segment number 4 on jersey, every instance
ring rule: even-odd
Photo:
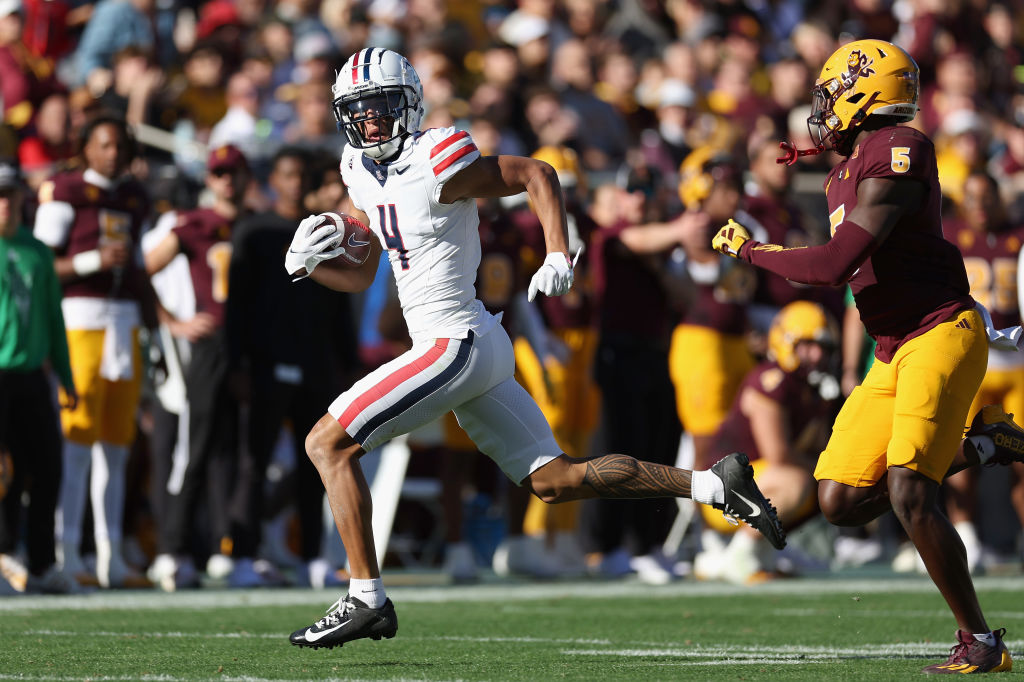
[[[394,250],[398,252],[402,270],[409,270],[409,261],[408,252],[405,247],[399,230],[398,223],[396,206],[393,204],[386,205],[378,205],[379,219],[386,246],[390,250]]]

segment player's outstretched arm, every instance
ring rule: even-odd
[[[731,229],[733,225],[727,225],[720,230],[713,243],[716,249],[782,276],[792,281],[808,284],[836,286],[845,283],[857,269],[886,238],[901,217],[921,205],[925,195],[925,186],[915,180],[886,178],[868,178],[859,183],[857,205],[845,220],[835,227],[833,236],[826,244],[813,247],[787,248],[773,244],[764,244],[752,239],[744,240],[735,251],[725,248],[730,242],[723,233]]]
[[[499,156],[482,157],[449,179],[441,190],[440,199],[441,203],[453,203],[457,200],[509,196],[526,191],[544,230],[547,253],[561,253],[568,257],[568,230],[563,193],[554,168],[546,162],[526,157],[503,155]]]
[[[554,168],[548,163],[535,159],[516,156],[498,156],[494,157],[481,157],[451,178],[442,188],[440,199],[443,203],[472,198],[508,196],[526,191],[543,229],[547,253],[541,267],[532,277],[528,291],[528,300],[532,302],[538,293],[553,296],[564,295],[572,287],[574,262],[568,254],[568,229],[563,194]]]

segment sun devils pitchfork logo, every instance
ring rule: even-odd
[[[859,77],[874,75],[875,71],[872,66],[874,60],[860,50],[853,50],[850,54],[847,60],[847,73],[840,75],[844,88],[850,89]]]

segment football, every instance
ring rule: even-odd
[[[358,267],[364,263],[369,255],[374,236],[370,229],[360,221],[348,215],[331,212],[319,214],[324,216],[329,224],[333,225],[340,238],[337,243],[345,249],[343,254],[327,262],[340,267]]]

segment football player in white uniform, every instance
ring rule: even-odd
[[[413,348],[369,374],[337,398],[306,438],[306,451],[321,475],[351,567],[349,593],[334,604],[324,618],[291,634],[291,644],[316,648],[337,646],[354,639],[393,637],[398,620],[381,582],[371,528],[372,503],[358,459],[368,450],[454,410],[460,424],[482,452],[493,459],[509,477],[549,504],[585,498],[691,497],[748,522],[779,548],[786,542],[774,510],[757,488],[745,455],[731,454],[706,471],[691,472],[615,454],[579,460],[563,454],[535,401],[514,379],[513,347],[506,333],[475,295],[474,282],[481,254],[475,198],[515,195],[526,190],[543,226],[548,256],[530,282],[528,296],[566,294],[573,281],[563,197],[554,169],[542,161],[516,156],[482,157],[469,134],[452,128],[419,131],[423,98],[420,80],[405,57],[383,48],[366,48],[349,57],[333,85],[334,111],[348,143],[342,155],[341,173],[356,209],[353,216],[368,225],[377,238],[362,267],[316,267],[344,252],[343,233],[321,216],[310,216],[299,225],[285,261],[288,272],[339,291],[362,291],[372,283],[382,247],[387,249]]]

